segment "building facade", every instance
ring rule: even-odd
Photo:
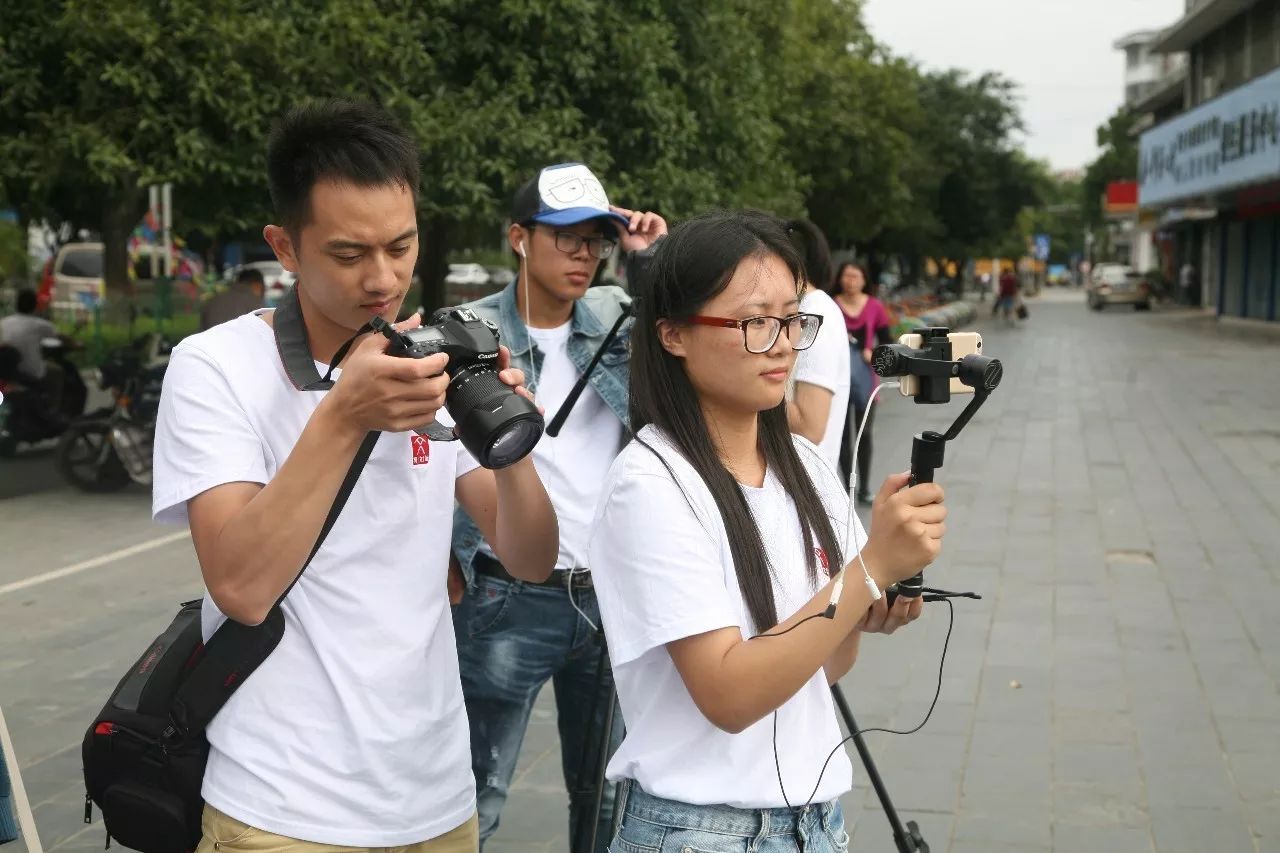
[[[1113,45],[1115,49],[1125,51],[1124,104],[1131,107],[1141,102],[1183,69],[1184,55],[1179,53],[1159,53],[1151,49],[1161,34],[1161,30],[1145,30],[1131,33],[1117,40]]]
[[[1139,105],[1149,108],[1154,123],[1140,138],[1139,202],[1143,215],[1157,223],[1156,243],[1167,267],[1178,270],[1180,280],[1190,272],[1193,300],[1226,316],[1276,322],[1280,274],[1280,0],[1189,0],[1185,16],[1161,33],[1149,49],[1165,53],[1186,52],[1187,62],[1180,99],[1154,89]]]

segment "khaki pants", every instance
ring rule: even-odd
[[[479,848],[478,820],[475,814],[460,826],[438,837],[411,845],[388,848],[356,848],[297,840],[250,827],[206,804],[202,818],[202,836],[195,853],[292,853],[359,853],[363,851],[386,853],[476,853]]]

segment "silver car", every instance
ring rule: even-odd
[[[1151,302],[1151,287],[1144,277],[1127,265],[1117,264],[1100,264],[1093,271],[1089,279],[1086,290],[1087,305],[1094,310],[1100,311],[1106,306],[1112,304],[1128,304],[1133,306],[1135,310],[1149,310]]]

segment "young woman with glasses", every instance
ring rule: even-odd
[[[590,555],[627,736],[608,766],[608,778],[624,782],[617,806],[622,818],[610,850],[626,853],[677,853],[684,850],[843,851],[848,838],[837,798],[851,789],[852,775],[828,686],[852,667],[863,630],[891,631],[920,612],[901,598],[890,613],[879,591],[927,566],[939,551],[946,513],[940,487],[930,483],[903,490],[907,474],[888,477],[874,505],[871,539],[851,517],[847,493],[814,444],[789,432],[784,392],[797,352],[814,343],[821,319],[799,312],[801,263],[780,221],[764,213],[711,213],[681,224],[659,246],[649,272],[634,284],[636,320],[632,338],[631,425],[636,435],[611,468],[596,515]],[[852,572],[835,612],[827,618],[835,577]]]

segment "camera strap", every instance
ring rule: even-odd
[[[315,365],[295,283],[294,287],[287,290],[274,312],[272,325],[281,362],[290,381],[298,390],[313,391],[330,389],[333,385],[332,373],[360,336],[372,331],[372,325],[366,324],[341,346],[330,361],[329,368],[325,376],[321,378]]]
[[[273,317],[273,329],[278,351],[287,376],[296,389],[304,391],[322,391],[331,389],[334,384],[332,374],[361,336],[377,330],[372,322],[365,324],[339,348],[330,360],[328,369],[323,378],[319,375],[310,346],[295,283],[294,287],[289,289],[278,304]],[[458,439],[452,430],[436,421],[416,431],[434,441],[452,441]]]
[[[295,283],[283,296],[274,313],[272,325],[277,346],[285,371],[294,387],[302,391],[321,391],[330,389],[335,384],[331,374],[359,337],[373,329],[368,323],[340,347],[331,360],[329,369],[324,377],[319,376],[311,351]],[[297,582],[324,542],[349,498],[364,467],[367,462],[380,435],[380,431],[370,431],[362,442],[341,485],[314,545],[302,568],[277,601],[277,608]]]

